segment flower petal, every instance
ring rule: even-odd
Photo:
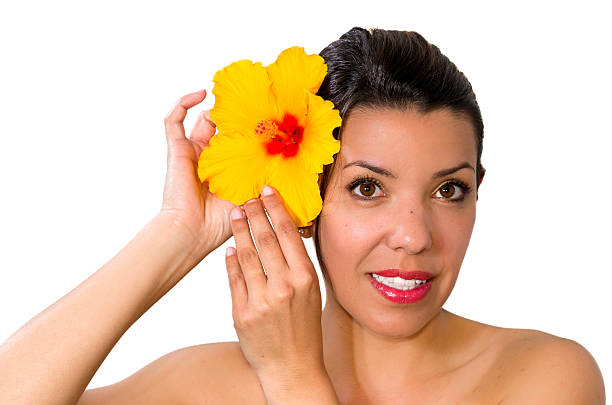
[[[288,212],[298,227],[309,226],[322,209],[322,202],[318,185],[318,175],[304,170],[304,169],[296,159],[278,159],[275,165],[268,168],[269,170],[266,183],[277,189],[283,198]]]
[[[213,90],[215,97],[215,104],[210,113],[213,121],[221,133],[237,133],[245,135],[252,135],[258,121],[271,118],[277,116],[275,101],[266,69],[261,63],[253,63],[248,59],[235,62],[216,73],[213,79],[215,83]]]
[[[327,67],[324,62],[323,58],[315,54],[311,55],[307,55],[302,47],[292,47],[285,50],[280,54],[275,62],[266,68],[272,83],[272,90],[277,100],[280,113],[287,112],[295,116],[301,124],[303,122],[303,118],[306,112],[306,103],[305,92],[315,94],[323,81],[327,72]]]
[[[207,181],[209,190],[220,198],[238,205],[258,196],[264,184],[268,184],[276,188],[284,199],[288,212],[298,226],[308,226],[322,210],[322,204],[318,184],[318,176],[324,164],[332,163],[334,154],[338,153],[341,143],[332,137],[332,130],[341,125],[341,118],[332,103],[315,95],[327,73],[327,67],[319,55],[306,55],[302,47],[293,47],[282,52],[274,63],[265,68],[260,64],[245,60],[236,62],[217,72],[214,78],[215,105],[211,113],[212,120],[216,123],[219,133],[211,138],[210,145],[203,150],[198,163],[198,175],[201,181]],[[255,136],[255,129],[269,121],[278,125],[279,133],[267,134],[274,138],[268,139],[261,133]],[[283,141],[282,154],[265,146],[276,137]],[[292,153],[287,152],[287,147],[293,147]]]
[[[339,152],[340,148],[340,141],[335,139],[332,133],[334,128],[339,127],[342,121],[339,114],[338,110],[334,109],[333,103],[313,94],[308,94],[308,112],[304,130],[303,140],[300,144],[300,150],[297,157],[305,168],[313,173],[322,173],[322,166],[333,162],[333,155]]]
[[[209,191],[221,199],[229,201],[236,205],[241,205],[250,199],[258,197],[264,184],[266,169],[268,162],[265,150],[260,140],[253,135],[246,136],[230,133],[223,134],[219,133],[211,138],[210,144],[201,153],[198,164],[198,176],[202,182],[209,181]]]

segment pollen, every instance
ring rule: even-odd
[[[297,119],[292,115],[286,113],[281,122],[273,120],[263,120],[258,122],[255,128],[255,135],[262,138],[266,148],[267,153],[271,155],[277,154],[281,154],[285,157],[291,157],[296,156],[299,151],[299,145],[303,138],[304,128],[298,124]]]
[[[259,136],[267,140],[277,135],[278,131],[278,126],[276,122],[272,120],[262,120],[257,123],[255,130],[255,135]]]

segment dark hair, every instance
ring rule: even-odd
[[[483,133],[483,123],[481,113],[471,85],[465,76],[439,49],[416,32],[373,29],[369,31],[356,26],[322,50],[320,54],[327,66],[327,74],[317,94],[323,98],[332,101],[343,119],[343,126],[351,112],[357,108],[395,108],[404,110],[413,109],[424,114],[436,110],[445,108],[470,120],[474,127],[477,152],[476,184],[479,185],[485,170],[481,164]],[[320,249],[318,218],[314,222],[314,240],[317,256],[323,276],[327,276]],[[329,179],[335,163],[324,166],[320,186],[321,199],[324,199]],[[334,130],[334,137],[340,140],[343,127]]]

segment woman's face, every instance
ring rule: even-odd
[[[467,119],[458,117],[446,110],[439,110],[424,115],[418,112],[389,109],[366,109],[353,111],[343,127],[341,148],[328,187],[319,220],[321,252],[333,290],[328,290],[327,300],[336,300],[355,321],[380,335],[399,337],[413,335],[438,313],[450,294],[455,282],[471,236],[476,214],[476,146],[473,128]],[[428,293],[416,303],[398,303],[386,298],[372,285],[370,273],[386,269],[398,269],[406,271],[425,271],[433,275]]]

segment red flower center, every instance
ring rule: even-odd
[[[290,157],[294,156],[298,153],[299,145],[303,138],[304,127],[298,125],[297,119],[292,114],[285,114],[281,123],[274,120],[263,120],[258,122],[255,130],[255,134],[266,139],[265,145],[268,154],[277,154],[282,153],[284,157]]]

